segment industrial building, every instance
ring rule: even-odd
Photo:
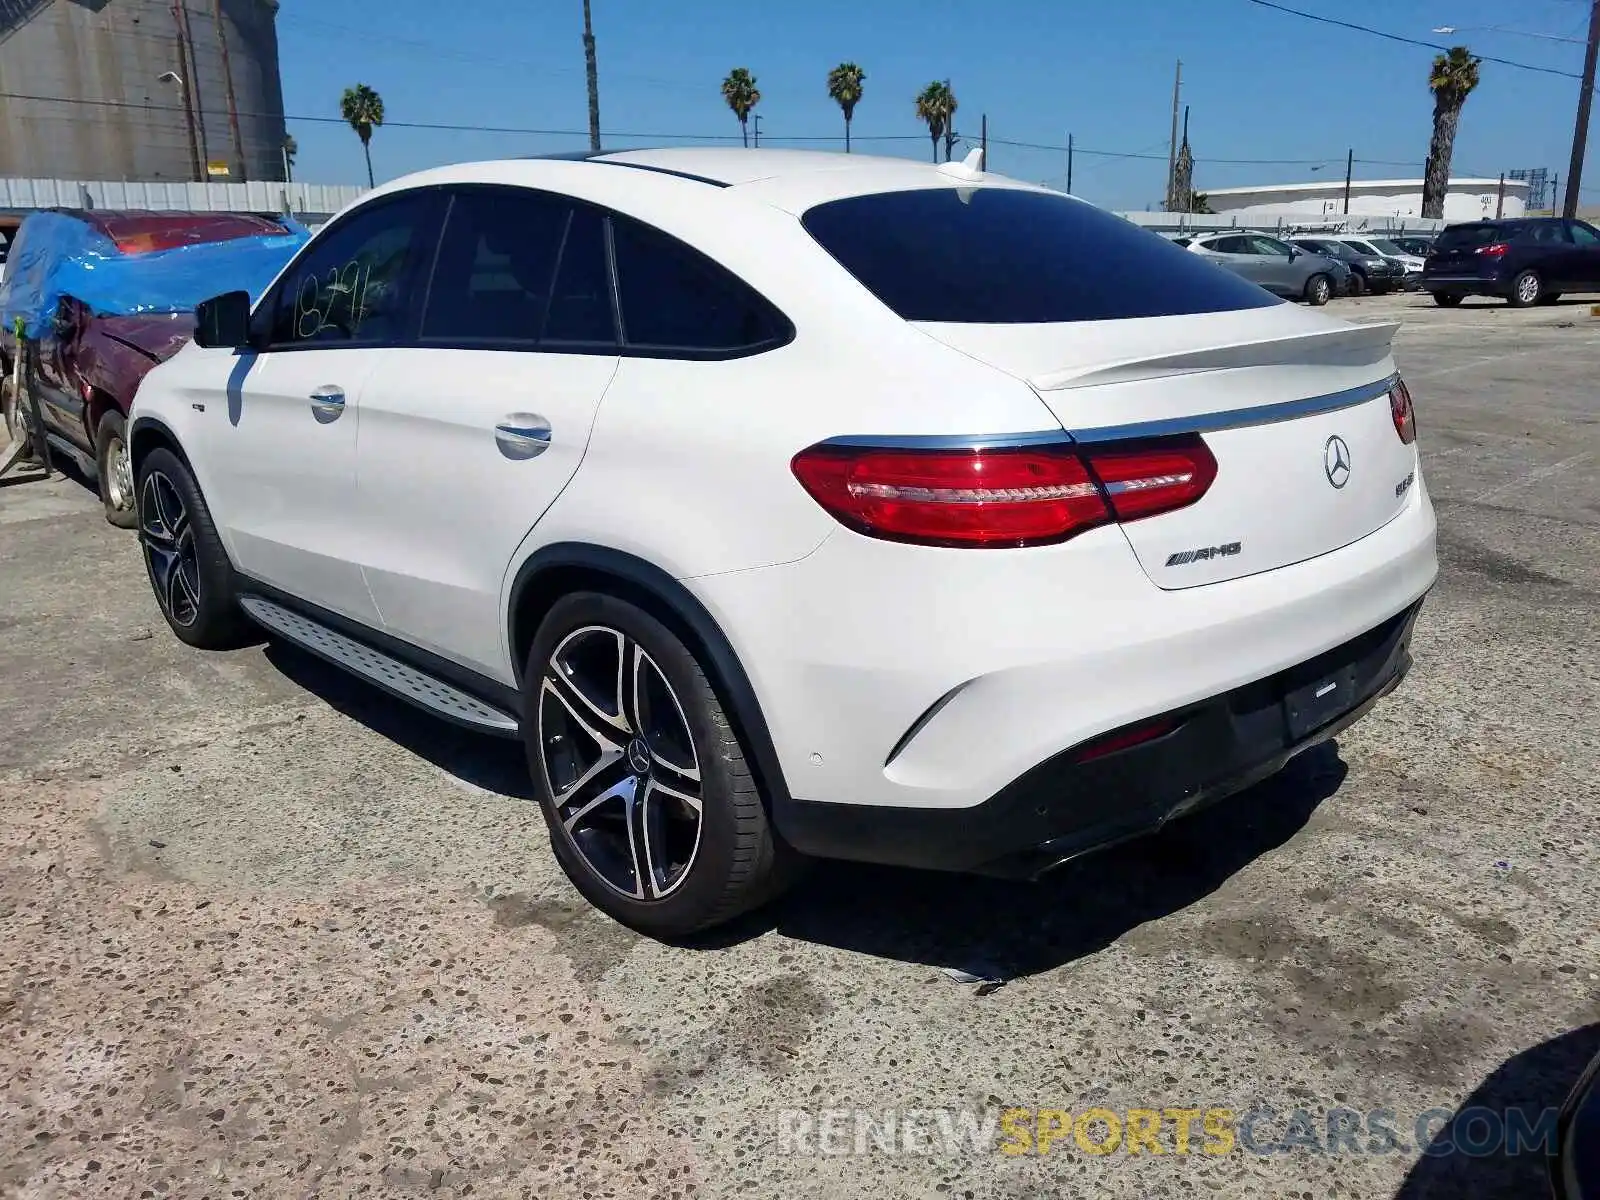
[[[1211,189],[1205,190],[1212,212],[1254,221],[1283,218],[1292,220],[1337,218],[1344,216],[1346,184],[1341,177],[1314,182]],[[1448,183],[1443,216],[1446,221],[1471,221],[1498,216],[1519,217],[1525,214],[1529,189],[1527,180],[1484,178],[1452,178]],[[1398,219],[1421,216],[1423,180],[1413,180],[1353,181],[1349,184],[1349,216]]]
[[[0,177],[79,180],[265,182],[285,180],[285,127],[276,30],[277,0],[0,0]]]

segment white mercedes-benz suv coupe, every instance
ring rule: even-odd
[[[1291,303],[1083,201],[959,164],[771,150],[677,149],[456,165],[415,174],[369,192],[323,227],[254,305],[239,292],[200,305],[195,341],[144,380],[131,421],[141,540],[157,602],[177,637],[198,648],[236,645],[265,629],[443,717],[524,742],[556,856],[579,891],[618,921],[663,938],[706,928],[764,901],[814,855],[1027,877],[1243,788],[1361,716],[1403,678],[1416,612],[1436,576],[1435,519],[1419,473],[1411,399],[1390,357],[1394,326],[1355,327]]]

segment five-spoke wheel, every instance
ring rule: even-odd
[[[575,592],[556,600],[534,636],[524,672],[524,738],[558,863],[590,902],[625,924],[658,937],[682,936],[729,919],[773,896],[799,863],[772,832],[743,748],[707,675],[684,641],[649,612],[609,594]]]
[[[139,507],[141,539],[148,569],[157,600],[165,616],[176,625],[188,627],[193,625],[200,613],[201,587],[192,526],[187,508],[173,481],[163,471],[153,470],[145,475]]]
[[[539,691],[537,721],[546,783],[567,836],[594,874],[622,895],[638,900],[657,900],[672,894],[689,875],[699,846],[703,821],[699,762],[682,704],[659,667],[639,643],[620,630],[594,625],[567,634],[548,659]]]

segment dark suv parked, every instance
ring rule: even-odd
[[[1441,306],[1455,306],[1467,295],[1501,296],[1514,308],[1555,302],[1564,291],[1600,292],[1600,232],[1585,222],[1552,217],[1478,222],[1447,226],[1438,236],[1424,266],[1421,284]]]

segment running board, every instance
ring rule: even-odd
[[[457,724],[507,737],[517,737],[520,726],[516,717],[390,655],[352,639],[283,606],[254,595],[240,597],[240,605],[251,618],[266,629],[406,701]]]

